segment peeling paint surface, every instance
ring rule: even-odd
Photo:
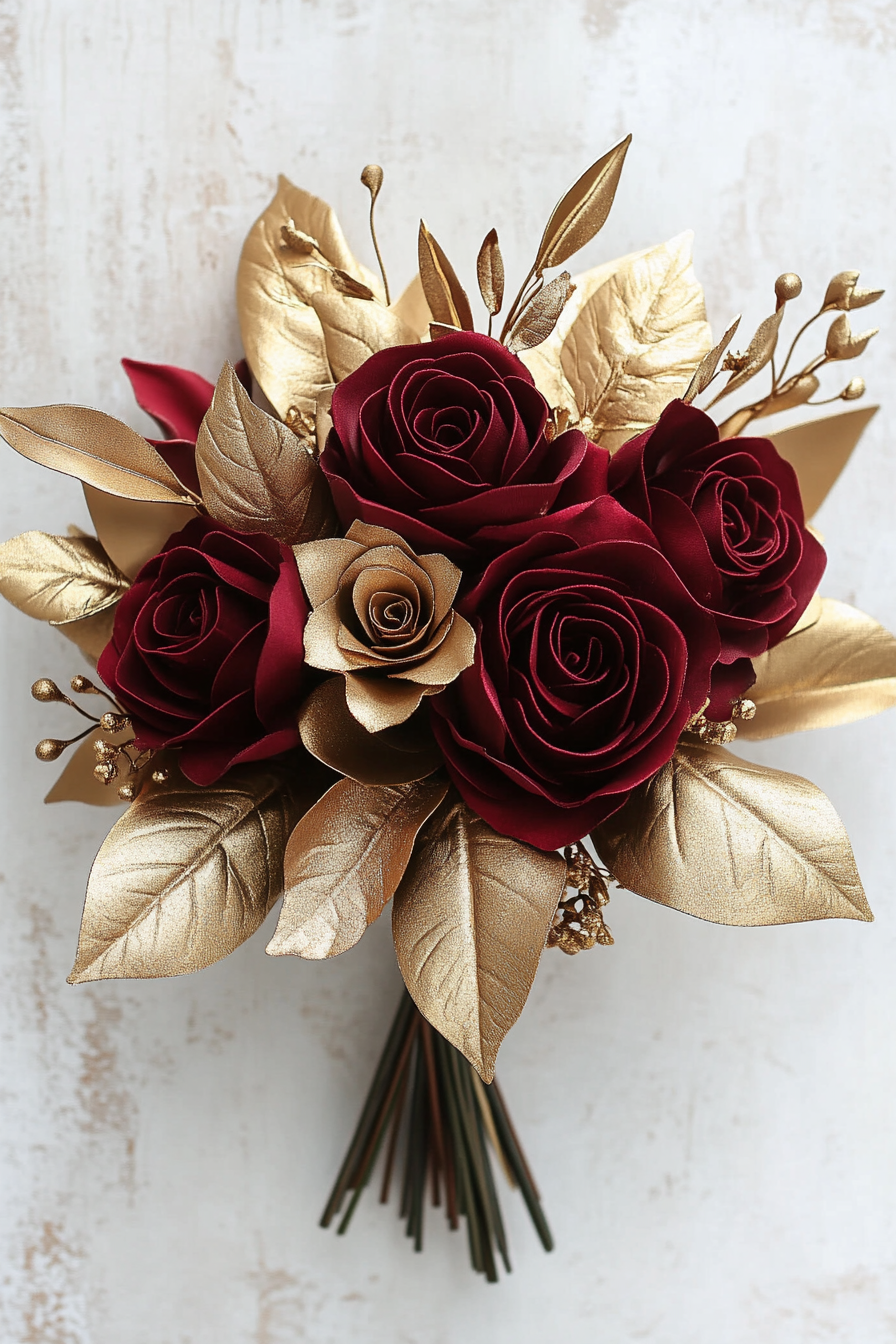
[[[515,1273],[495,1290],[469,1274],[462,1240],[432,1218],[424,1256],[413,1255],[394,1213],[365,1200],[346,1239],[316,1227],[399,991],[386,920],[332,964],[265,958],[265,931],[225,962],[184,980],[68,985],[88,867],[110,821],[107,810],[40,804],[55,768],[35,761],[33,743],[65,728],[65,710],[29,700],[31,681],[83,672],[73,645],[4,606],[0,611],[0,995],[0,1340],[5,1344],[535,1344],[552,1337],[574,1344],[886,1344],[896,1338],[896,893],[896,715],[756,747],[751,756],[813,778],[832,798],[850,832],[876,922],[729,931],[617,894],[610,909],[616,946],[573,959],[547,954],[525,1013],[503,1049],[498,1070],[540,1181],[559,1250],[545,1257],[512,1193],[505,1196]],[[697,263],[715,329],[743,310],[745,327],[766,317],[776,274],[796,269],[813,297],[836,270],[860,267],[864,283],[896,291],[893,241],[896,12],[889,0],[754,0],[743,6],[641,0],[415,0],[0,0],[0,405],[74,401],[100,407],[148,432],[117,361],[123,355],[187,365],[211,379],[240,352],[232,285],[241,241],[282,172],[331,201],[368,264],[361,166],[384,164],[380,238],[396,289],[412,276],[421,213],[468,279],[484,232],[497,226],[510,273],[524,272],[550,207],[586,164],[631,129],[634,143],[611,220],[580,260],[583,266],[695,229]],[[896,319],[888,299],[873,314],[883,328],[861,370],[884,409],[818,520],[830,551],[825,590],[896,628],[893,419],[896,414]],[[2,449],[1,535],[88,523],[78,486]]]

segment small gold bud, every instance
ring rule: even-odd
[[[122,801],[129,802],[133,801],[137,795],[137,791],[135,785],[131,783],[127,783],[118,788],[118,796]]]
[[[847,401],[857,399],[864,395],[866,388],[865,380],[861,377],[855,377],[849,382],[840,395],[843,400]]]
[[[372,200],[375,200],[382,186],[384,178],[384,173],[382,167],[376,164],[368,164],[362,171],[360,179],[361,183],[367,188],[371,195]]]
[[[152,780],[156,783],[161,784],[167,782],[170,777],[169,771],[166,769],[159,769],[152,772]]]
[[[98,688],[84,674],[77,674],[71,678],[71,688],[73,692],[81,694],[93,693],[99,694]]]
[[[868,343],[879,329],[872,329],[858,335],[852,332],[846,312],[841,312],[834,320],[829,330],[826,343],[825,354],[828,360],[841,360],[854,358],[862,354]]]
[[[796,273],[789,272],[779,275],[775,283],[775,292],[779,307],[787,301],[797,298],[802,290],[802,281]]]
[[[118,776],[118,771],[117,766],[112,762],[106,762],[94,766],[94,775],[104,785],[109,783]]]
[[[62,753],[69,744],[67,741],[47,738],[40,741],[35,748],[35,754],[39,760],[46,762],[55,761]]]
[[[34,682],[31,688],[32,697],[37,701],[43,703],[48,703],[64,701],[65,697],[54,681],[48,678],[41,678]]]
[[[117,757],[119,749],[113,744],[101,739],[96,739],[93,744],[97,762],[102,763],[113,760]]]
[[[281,227],[281,241],[285,247],[302,255],[309,255],[315,251],[321,252],[317,240],[297,227],[291,217]]]
[[[751,720],[755,717],[756,711],[756,706],[754,702],[747,698],[743,698],[734,703],[732,710],[732,718],[747,721]]]
[[[105,732],[116,733],[121,731],[130,725],[130,720],[127,716],[108,711],[101,716],[100,725]]]

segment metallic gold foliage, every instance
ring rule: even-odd
[[[859,276],[859,271],[843,271],[834,276],[829,283],[823,301],[823,309],[838,309],[844,311],[850,311],[876,302],[884,293],[883,289],[858,288],[857,283]]]
[[[125,743],[133,738],[133,729],[126,728],[116,733],[97,732],[78,745],[69,757],[63,770],[44,799],[45,803],[72,801],[98,806],[122,806],[122,801],[116,788],[103,783],[96,775],[97,755],[94,744],[98,739],[117,744]],[[160,763],[158,754],[127,779],[138,789],[150,776]]]
[[[827,798],[815,786],[796,776],[744,761],[721,748],[681,744],[671,761],[649,781],[635,790],[623,808],[593,833],[595,846],[621,886],[657,902],[713,922],[732,925],[768,925],[835,917],[871,920],[845,828]]]
[[[414,331],[397,316],[395,311],[375,302],[366,302],[359,298],[322,291],[313,297],[314,308],[323,330],[327,356],[333,376],[338,381],[352,373],[374,353],[391,346],[413,344],[419,339]]]
[[[262,389],[282,420],[293,405],[313,417],[317,392],[332,381],[321,326],[312,306],[313,296],[322,290],[335,293],[329,269],[335,267],[359,281],[380,297],[383,293],[379,280],[352,256],[333,210],[324,202],[280,177],[275,197],[252,228],[243,247],[237,275],[237,301],[243,344],[249,364]],[[284,242],[283,226],[301,232],[312,243],[303,250]]]
[[[487,1082],[492,1079],[498,1047],[524,1007],[553,918],[566,887],[567,865],[559,854],[543,852],[496,833],[452,793],[428,821],[393,904],[393,931],[399,964],[406,984],[420,1011],[441,1034],[461,1051]]]
[[[116,606],[110,606],[93,615],[56,627],[60,633],[75,644],[83,656],[95,666],[103,650],[112,637]]]
[[[395,785],[413,782],[432,774],[443,761],[428,726],[428,721],[419,713],[398,727],[375,733],[368,732],[349,710],[346,701],[345,678],[331,677],[311,693],[300,711],[298,725],[302,741],[309,752],[325,765],[363,784]]]
[[[105,840],[91,870],[75,963],[69,983],[112,978],[166,977],[198,970],[229,954],[256,930],[282,892],[283,858],[287,838],[300,813],[319,795],[311,783],[292,788],[285,768],[256,766],[233,769],[219,784],[201,789],[178,776],[169,783],[148,783]]]
[[[330,492],[321,470],[291,429],[255,405],[228,362],[221,371],[210,408],[201,425],[196,446],[196,463],[206,509],[213,519],[242,532],[264,532],[288,544],[333,534],[337,527]]]
[[[151,503],[114,496],[86,484],[83,488],[87,504],[99,541],[107,555],[122,573],[133,579],[143,565],[160,551],[170,536],[182,529],[197,513],[190,505]]]
[[[128,579],[112,563],[97,540],[84,536],[56,536],[32,530],[0,544],[0,594],[25,614],[58,625],[80,620],[103,611],[116,603],[129,585]]]
[[[412,330],[416,339],[422,341],[427,336],[432,316],[418,272],[392,306],[392,310],[401,321]]]
[[[73,405],[52,405],[32,408],[6,408],[0,412],[0,433],[15,450],[36,463],[75,477],[108,493],[130,499],[168,503],[193,503],[191,495],[151,444],[123,423],[99,411]]]
[[[315,960],[337,955],[354,945],[392,897],[407,867],[418,831],[446,795],[448,782],[438,775],[421,782],[394,787],[366,786],[345,779],[338,781],[300,821],[288,841],[285,860],[285,896],[276,931],[266,950],[273,955],[296,955]]]
[[[701,360],[683,397],[684,401],[689,404],[705,389],[715,376],[720,359],[727,349],[740,323],[741,317],[739,314],[729,326],[720,340]]]
[[[834,320],[829,330],[826,342],[825,353],[827,359],[838,361],[852,359],[862,354],[872,338],[879,332],[879,328],[870,329],[859,335],[853,333],[847,314],[841,311]]]
[[[537,293],[525,309],[510,334],[507,344],[510,351],[517,352],[539,345],[548,338],[555,327],[565,305],[574,289],[569,273],[564,271]]]
[[[863,432],[878,408],[873,406],[855,409],[790,427],[769,435],[779,452],[793,466],[798,478],[806,517],[811,518],[821,505],[849,459]]]
[[[762,740],[787,733],[855,721],[896,705],[896,638],[874,620],[848,604],[824,598],[818,620],[754,660],[757,681],[748,693],[757,706],[755,718],[738,726],[739,737]]]
[[[418,236],[418,259],[420,278],[428,305],[436,322],[466,330],[473,330],[474,326],[469,300],[451,264],[438,242],[429,231],[425,223],[421,219]]]
[[[495,316],[501,309],[503,302],[505,277],[503,260],[496,231],[494,227],[486,236],[481,246],[477,259],[477,276],[481,297],[490,317]]]
[[[595,291],[576,316],[561,349],[562,368],[588,436],[611,450],[655,422],[668,401],[684,392],[711,342],[702,294],[691,264],[691,234],[685,233],[623,264]]]
[[[544,232],[537,254],[534,270],[537,275],[545,269],[560,265],[589,242],[603,227],[613,203],[624,161],[631,139],[630,135],[604,155],[583,174],[562,198],[552,213]]]
[[[726,395],[751,379],[767,365],[775,352],[780,326],[785,310],[783,304],[758,327],[744,354],[733,358],[732,362],[735,366],[720,395]]]

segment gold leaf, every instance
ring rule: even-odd
[[[128,580],[111,562],[98,541],[89,537],[56,536],[32,530],[0,544],[0,594],[25,614],[58,625],[80,620],[114,605],[129,586]]]
[[[399,726],[382,732],[369,733],[347,708],[345,678],[337,675],[328,679],[315,689],[304,703],[300,712],[298,726],[302,741],[307,750],[322,763],[361,784],[394,786],[421,780],[434,772],[442,762],[441,754],[428,729],[428,721],[418,714]]]
[[[117,605],[106,608],[96,614],[55,627],[62,634],[76,645],[82,654],[95,666],[102,652],[111,639]]]
[[[153,446],[123,423],[99,411],[72,405],[53,405],[31,408],[7,408],[0,411],[0,433],[15,450],[36,463],[75,477],[108,493],[126,498],[154,502],[191,504],[193,499]]]
[[[741,386],[763,369],[771,359],[776,347],[780,325],[786,306],[782,304],[773,314],[761,323],[742,357],[742,367],[735,371],[726,383],[720,396],[725,395]]]
[[[178,775],[164,785],[148,784],[111,830],[91,869],[75,964],[68,981],[75,984],[98,979],[165,977],[199,970],[226,956],[256,931],[282,892],[283,857],[288,834],[300,814],[319,793],[309,785],[292,792],[286,769],[262,765],[233,769],[219,784],[199,789]]]
[[[468,298],[443,250],[421,219],[418,237],[418,253],[419,271],[425,296],[434,320],[438,323],[467,330],[474,330],[472,314]]]
[[[427,335],[432,317],[420,277],[418,272],[390,309],[402,322],[412,330],[416,339],[422,341]]]
[[[765,417],[806,403],[819,389],[819,379],[813,374],[803,373],[787,380],[774,395],[765,400],[755,412],[755,418]]]
[[[84,483],[85,499],[100,543],[110,559],[122,573],[133,579],[146,562],[161,551],[167,540],[196,515],[196,510],[186,505],[142,502],[114,496]]]
[[[797,622],[785,637],[790,638],[815,624],[820,619],[823,608],[820,594],[817,590]]]
[[[213,519],[242,532],[264,532],[289,545],[333,534],[336,528],[332,499],[322,472],[292,430],[254,404],[229,363],[224,366],[215,389],[212,404],[200,427],[196,448],[196,463],[206,509]]]
[[[876,405],[851,410],[793,426],[769,435],[781,455],[793,466],[798,478],[806,517],[811,518],[821,505],[842,471],[869,422],[878,410]]]
[[[757,706],[755,718],[738,724],[738,737],[759,740],[799,731],[845,723],[871,716],[896,705],[896,638],[871,617],[845,603],[823,598],[818,620],[753,660],[757,680],[748,693]]]
[[[507,342],[508,348],[515,353],[538,345],[548,338],[555,327],[560,315],[574,288],[569,273],[564,271],[535,295],[514,327]]]
[[[404,980],[420,1011],[447,1040],[461,1050],[487,1082],[493,1077],[495,1060],[501,1041],[519,1016],[528,996],[551,923],[566,885],[566,862],[556,853],[546,853],[496,833],[455,795],[449,795],[427,824],[393,903],[393,931],[398,959]]]
[[[334,378],[338,382],[353,372],[374,353],[393,346],[417,343],[417,336],[392,310],[374,302],[365,302],[360,299],[322,291],[314,296],[313,304],[323,330],[328,360]]]
[[[624,161],[632,136],[628,136],[603,156],[582,175],[558,203],[551,215],[540,243],[534,269],[535,274],[541,274],[544,269],[561,264],[590,241],[603,227],[613,203]]]
[[[706,388],[715,375],[721,356],[727,349],[740,323],[741,315],[737,315],[720,340],[703,358],[698,366],[688,387],[682,399],[689,404]]]
[[[237,282],[237,303],[243,344],[252,373],[282,420],[292,406],[313,417],[317,392],[331,381],[323,334],[312,304],[315,292],[334,289],[329,267],[338,268],[382,298],[381,282],[352,256],[332,207],[280,176],[275,197],[256,222],[245,241],[239,263]],[[320,259],[284,244],[281,229],[285,224],[310,239]]]
[[[373,301],[375,297],[371,289],[345,272],[335,268],[331,273],[334,287],[340,293],[358,299],[369,301]]]
[[[650,781],[636,789],[625,806],[592,834],[596,848],[620,884],[642,896],[714,923],[744,926],[779,924],[829,918],[872,920],[845,830],[829,800],[814,785],[796,776],[745,761],[720,748],[680,744],[673,758]]]
[[[487,311],[492,318],[500,311],[503,303],[505,277],[503,260],[496,231],[494,227],[486,236],[481,246],[477,259],[477,275],[480,292]]]
[[[418,832],[448,792],[445,778],[432,778],[422,782],[395,787],[368,787],[346,779],[338,781],[304,816],[290,837],[285,856],[285,895],[277,929],[266,950],[271,955],[297,955],[312,960],[338,955],[355,944],[392,898],[408,864]]]
[[[656,421],[667,403],[685,391],[693,374],[710,345],[710,331],[705,316],[703,292],[696,279],[691,261],[691,233],[685,233],[622,264],[592,295],[575,318],[561,349],[561,364],[581,416],[592,421],[588,436],[612,450]]]

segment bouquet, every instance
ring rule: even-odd
[[[245,360],[225,365],[215,387],[188,370],[124,359],[137,400],[161,428],[151,441],[100,411],[62,404],[0,411],[0,432],[18,453],[81,480],[96,534],[28,532],[0,546],[0,591],[22,611],[56,626],[94,667],[72,678],[70,695],[44,676],[31,687],[37,701],[67,705],[87,726],[36,746],[44,762],[72,753],[46,799],[125,805],[92,865],[71,983],[195,972],[235,950],[284,898],[268,953],[322,959],[349,950],[389,904],[404,994],[322,1223],[345,1229],[382,1153],[384,1202],[402,1152],[401,1214],[419,1250],[427,1198],[466,1225],[472,1265],[492,1280],[509,1260],[491,1157],[521,1191],[545,1248],[552,1244],[539,1195],[493,1072],[500,1043],[521,1013],[545,948],[571,953],[613,943],[605,919],[610,883],[700,918],[739,926],[870,915],[844,828],[825,796],[806,780],[745,761],[730,744],[857,719],[896,703],[896,640],[868,615],[818,595],[826,557],[812,518],[874,412],[857,407],[762,437],[751,423],[782,410],[862,397],[861,377],[819,400],[823,369],[861,355],[875,331],[853,332],[849,314],[881,297],[850,270],[837,274],[782,356],[779,334],[802,284],[793,272],[777,277],[774,309],[740,351],[733,348],[737,320],[713,343],[686,235],[573,276],[563,266],[606,222],[630,140],[625,139],[591,166],[551,212],[529,272],[508,305],[498,234],[487,233],[475,265],[483,312],[478,331],[468,293],[436,237],[420,222],[417,278],[393,302],[374,227],[383,170],[364,168],[379,277],[355,259],[328,205],[284,180],[244,243],[236,285]],[[796,351],[815,323],[825,324],[824,349],[806,361]],[[747,386],[744,404],[713,417],[716,405]]]

